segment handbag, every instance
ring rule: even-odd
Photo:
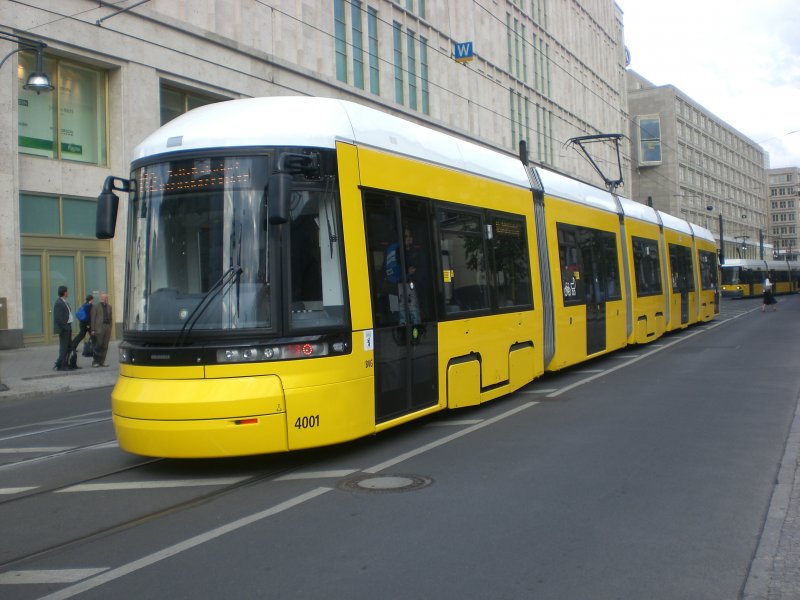
[[[84,342],[82,353],[82,356],[87,357],[93,357],[94,353],[94,345],[93,341],[90,337],[88,340]]]

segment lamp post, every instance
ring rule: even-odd
[[[725,260],[724,246],[724,242],[723,221],[722,212],[721,209],[718,213],[719,239],[720,239],[719,256],[719,261],[720,265],[724,264]],[[713,211],[715,206],[711,205],[707,205],[706,208],[707,211]]]
[[[13,50],[6,55],[0,62],[0,69],[11,56],[19,52],[27,50],[31,50],[36,52],[36,65],[34,70],[29,76],[26,82],[23,86],[24,89],[34,91],[38,94],[43,91],[48,92],[54,89],[48,76],[44,71],[44,49],[47,45],[41,41],[23,37],[16,34],[4,32],[0,32],[0,40],[4,40],[14,42],[19,44],[19,48]]]
[[[738,235],[734,236],[737,241],[741,239],[741,245],[737,244],[737,250],[740,258],[746,258],[747,245],[747,241],[750,236],[746,235]],[[746,255],[742,256],[742,254],[743,253]]]
[[[0,60],[0,71],[8,59],[15,54],[23,51],[30,50],[36,52],[36,66],[33,72],[29,76],[24,85],[24,89],[34,91],[39,95],[42,91],[47,92],[52,91],[54,87],[44,69],[44,49],[46,45],[43,41],[23,37],[16,34],[0,31],[0,40],[8,41],[17,43],[20,46],[7,54]],[[5,391],[9,388],[0,380],[0,391]]]

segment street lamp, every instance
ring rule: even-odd
[[[0,32],[0,39],[18,43],[20,47],[8,53],[0,62],[0,70],[8,58],[17,53],[26,50],[32,50],[36,52],[36,66],[33,72],[29,76],[26,82],[23,86],[24,89],[34,91],[38,94],[43,91],[48,92],[54,89],[48,76],[44,71],[44,49],[46,45],[44,42],[23,37],[16,34],[4,32]]]
[[[718,213],[719,237],[720,241],[719,256],[719,262],[721,266],[725,262],[724,245],[723,218],[721,209]],[[714,205],[707,205],[706,208],[707,211],[714,211]]]
[[[741,245],[737,245],[737,249],[740,258],[746,258],[747,245],[747,241],[750,236],[746,235],[737,235],[739,236],[734,236],[737,241],[741,239]],[[744,256],[741,255],[744,253]]]

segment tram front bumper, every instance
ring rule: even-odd
[[[122,375],[112,393],[113,421],[120,447],[126,451],[139,455],[176,458],[192,458],[237,456],[288,451],[284,392],[280,379],[274,375],[212,379],[156,379],[129,377]]]

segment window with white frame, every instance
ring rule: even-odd
[[[639,116],[639,126],[640,148],[639,165],[655,165],[660,164],[662,159],[661,150],[661,140],[660,117],[657,115]]]

